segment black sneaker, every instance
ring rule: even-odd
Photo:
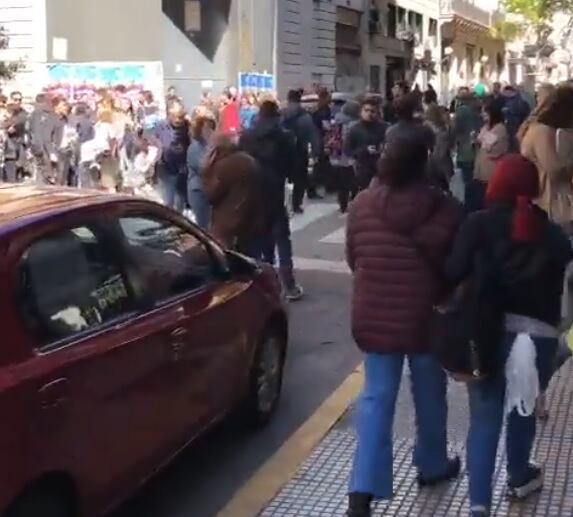
[[[515,485],[509,480],[507,492],[507,498],[514,500],[524,500],[534,493],[538,492],[543,488],[544,478],[544,474],[543,469],[533,464],[530,464],[528,470],[525,482],[519,485]]]
[[[372,514],[371,509],[371,503],[373,499],[372,494],[363,493],[349,493],[349,505],[348,510],[346,514],[347,517],[371,517]]]
[[[452,480],[458,477],[461,469],[461,463],[460,459],[457,455],[456,457],[448,461],[448,465],[445,472],[441,475],[436,476],[431,478],[426,478],[419,474],[417,480],[418,484],[420,488],[428,487],[432,487],[444,482]]]
[[[298,206],[299,207],[293,207],[293,213],[296,214],[302,214],[304,213],[304,209],[302,207]]]

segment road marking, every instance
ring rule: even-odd
[[[292,233],[301,231],[302,230],[314,222],[337,211],[338,205],[334,203],[316,203],[307,205],[303,214],[297,214],[292,217],[290,221],[290,227]]]
[[[336,390],[316,411],[247,482],[236,493],[222,511],[218,513],[216,517],[253,517],[259,515],[280,490],[294,475],[303,461],[307,459],[313,450],[344,413],[348,407],[357,397],[362,387],[364,375],[362,364],[352,372]]]
[[[341,228],[330,234],[326,236],[320,240],[321,243],[338,244],[345,244],[346,240],[346,227],[342,226]]]
[[[312,258],[294,257],[294,265],[296,270],[305,271],[322,271],[332,273],[350,274],[350,270],[346,262],[342,261],[331,261],[322,259]]]

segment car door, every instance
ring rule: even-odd
[[[173,392],[169,418],[179,419],[183,440],[189,439],[230,408],[240,395],[240,386],[244,379],[245,352],[251,339],[248,326],[238,318],[241,302],[249,304],[249,297],[242,296],[250,287],[250,281],[236,282],[221,277],[219,264],[210,249],[208,240],[198,232],[176,220],[170,212],[159,210],[143,211],[136,209],[127,211],[117,218],[128,254],[132,257],[157,310],[175,306],[183,308],[182,324],[171,337],[171,387]]]
[[[139,308],[137,297],[109,240],[104,226],[96,219],[76,223],[61,221],[62,225],[38,231],[26,242],[18,243],[17,278],[18,306],[34,347],[35,358],[20,367],[30,369],[29,376],[35,392],[41,449],[30,453],[51,470],[58,466],[73,473],[85,491],[86,498],[96,506],[126,493],[162,459],[170,452],[172,444],[165,441],[166,433],[160,416],[171,395],[166,389],[168,378],[165,344],[173,330],[178,328],[182,311],[177,305],[146,315]]]

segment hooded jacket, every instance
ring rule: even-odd
[[[442,270],[456,230],[461,220],[461,209],[453,199],[425,183],[418,183],[399,189],[392,189],[375,180],[370,187],[359,194],[351,205],[348,218],[346,251],[348,263],[354,275],[354,288],[352,310],[352,331],[359,348],[368,353],[423,353],[429,351],[429,335],[433,305],[440,300],[444,288]]]
[[[291,177],[295,164],[295,147],[294,138],[287,131],[283,129],[278,118],[258,119],[253,128],[244,132],[241,137],[239,146],[257,161],[264,195],[266,223],[271,224],[279,217],[285,204],[285,184],[287,179]]]
[[[298,148],[306,150],[311,147],[313,156],[317,156],[321,153],[320,144],[320,138],[312,117],[300,104],[294,103],[290,103],[282,112],[282,126],[292,132],[298,141]],[[308,151],[306,151],[306,159],[308,159]]]

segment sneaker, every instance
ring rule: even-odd
[[[441,475],[430,478],[426,478],[419,474],[417,480],[418,484],[420,488],[428,487],[432,487],[444,482],[452,480],[458,477],[461,469],[461,463],[460,459],[457,455],[456,457],[448,461],[448,465],[445,472]]]
[[[514,485],[511,481],[508,483],[507,498],[514,500],[523,500],[542,489],[544,481],[544,474],[543,469],[533,464],[530,464],[528,470],[525,482],[518,486]]]
[[[304,296],[304,292],[303,288],[299,285],[295,283],[292,287],[286,289],[286,299],[290,302],[294,302],[298,301]]]
[[[296,214],[304,214],[304,209],[302,207],[298,206],[299,207],[293,207],[293,213]]]
[[[365,493],[349,493],[349,505],[348,510],[346,514],[347,517],[371,517],[371,503],[373,499],[372,495]]]
[[[471,508],[470,512],[470,516],[473,517],[489,517],[490,513],[487,507],[483,506],[475,506]]]

